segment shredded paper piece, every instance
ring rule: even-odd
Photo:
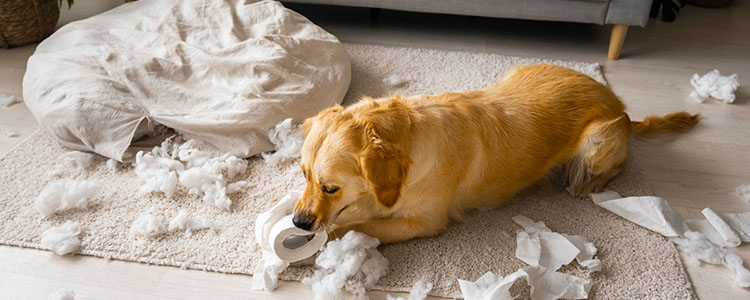
[[[167,228],[169,232],[181,231],[185,231],[185,235],[188,236],[192,235],[192,232],[205,229],[209,229],[216,230],[216,225],[211,221],[201,216],[191,217],[186,209],[181,209],[177,215],[172,219],[171,219]]]
[[[41,236],[41,246],[51,250],[58,255],[64,255],[78,251],[81,245],[81,242],[78,235],[81,233],[81,226],[79,222],[72,221],[68,220],[62,225],[50,228],[43,232]]]
[[[745,184],[740,186],[736,189],[738,193],[741,197],[747,201],[750,201],[750,184]]]
[[[722,76],[718,70],[714,70],[700,77],[697,73],[692,76],[690,83],[695,90],[689,96],[701,103],[705,101],[709,96],[722,101],[724,103],[733,103],[735,99],[735,92],[740,85],[737,73],[727,76]]]
[[[377,247],[380,243],[377,239],[355,231],[349,231],[343,238],[328,242],[325,248],[315,260],[316,269],[312,277],[304,278],[301,283],[311,285],[316,300],[361,299],[366,299],[366,290],[376,284],[379,279],[387,272],[388,260],[377,251]]]
[[[0,93],[0,105],[9,106],[13,105],[13,104],[21,102],[21,99],[15,95],[11,94],[4,94]]]
[[[599,260],[594,258],[597,248],[583,237],[575,235],[569,235],[552,232],[543,222],[535,222],[522,215],[519,215],[512,218],[514,222],[523,227],[523,231],[517,231],[517,242],[516,255],[519,259],[532,266],[541,266],[554,271],[558,270],[561,266],[569,264],[574,258],[583,266],[589,268],[591,272],[599,271],[601,267]]]
[[[408,297],[409,298],[398,297],[394,297],[390,295],[387,295],[387,300],[422,300],[426,298],[428,294],[432,289],[433,287],[432,283],[427,282],[423,279],[419,279],[413,286]]]
[[[302,148],[304,141],[304,136],[302,131],[298,125],[293,125],[291,118],[288,118],[277,124],[274,128],[270,130],[268,136],[271,142],[274,144],[276,151],[272,153],[262,153],[263,158],[269,165],[277,165],[284,162],[295,159],[300,157]]]
[[[723,264],[734,273],[734,281],[737,286],[745,288],[750,287],[750,271],[744,267],[740,257],[720,245],[736,245],[736,241],[732,240],[735,236],[739,239],[744,240],[750,227],[750,213],[722,215],[706,208],[703,212],[708,219],[704,221],[691,220],[688,222],[684,221],[680,215],[674,211],[666,200],[656,197],[631,197],[621,198],[618,193],[611,191],[591,194],[592,200],[597,204],[615,213],[632,222],[668,237],[682,251],[689,254],[696,260],[700,260],[712,264]],[[706,234],[690,230],[688,223],[695,226],[691,229],[705,230]]]
[[[518,279],[525,278],[528,284],[531,288],[531,300],[538,300],[569,299],[586,299],[592,286],[592,281],[569,275],[539,266],[528,266],[508,275],[504,277],[488,272],[474,282],[458,279],[460,289],[465,300],[511,300],[515,298],[508,291]]]
[[[17,132],[7,128],[8,127],[0,127],[0,128],[5,136],[10,138],[13,137],[17,137],[19,136]]]
[[[41,192],[35,201],[34,206],[37,211],[44,216],[48,217],[60,211],[71,209],[87,209],[88,204],[88,200],[96,196],[101,191],[101,185],[98,181],[82,180],[61,179],[49,183]]]
[[[130,235],[135,235],[149,237],[154,237],[162,234],[166,232],[166,227],[161,217],[155,215],[156,213],[156,207],[152,207],[140,214],[131,226],[130,231]]]
[[[159,146],[155,147],[149,152],[140,151],[136,154],[135,165],[135,173],[144,183],[139,190],[143,193],[156,192],[162,192],[166,197],[170,198],[175,194],[178,183],[189,189],[189,193],[201,196],[204,202],[226,211],[230,210],[232,202],[227,195],[227,182],[247,169],[247,161],[232,155],[226,154],[219,156],[214,156],[208,152],[197,149],[195,140],[191,140],[181,144],[175,144],[171,138],[166,140]]]
[[[392,74],[383,79],[383,83],[390,87],[397,87],[405,84],[409,82],[411,79],[400,75],[394,74]]]

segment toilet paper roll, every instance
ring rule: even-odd
[[[719,234],[726,242],[729,246],[734,247],[740,245],[741,241],[739,236],[734,231],[719,215],[709,208],[705,208],[702,212],[706,219]]]
[[[327,242],[327,235],[324,231],[312,232],[300,229],[295,226],[292,221],[292,215],[286,215],[278,220],[272,227],[267,237],[267,240],[271,246],[272,250],[276,255],[280,259],[287,262],[294,262],[305,259],[315,254]]]

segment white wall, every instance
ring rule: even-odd
[[[82,19],[101,13],[124,3],[124,0],[76,0],[74,4],[68,10],[67,0],[63,0],[63,4],[60,10],[60,18],[58,22],[58,27],[73,21]]]

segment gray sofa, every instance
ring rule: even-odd
[[[287,2],[377,8],[418,12],[464,15],[500,18],[507,18],[588,23],[603,25],[609,24],[613,25],[608,56],[612,60],[617,59],[626,35],[628,26],[646,26],[652,0],[292,0]]]

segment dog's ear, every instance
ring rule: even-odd
[[[407,111],[402,107],[395,107],[387,105],[381,109],[368,112],[363,122],[365,140],[363,149],[360,155],[360,164],[365,177],[369,182],[377,200],[382,205],[388,208],[393,207],[399,199],[402,187],[406,179],[411,160],[405,153],[408,141],[408,135],[411,125],[411,121]]]

